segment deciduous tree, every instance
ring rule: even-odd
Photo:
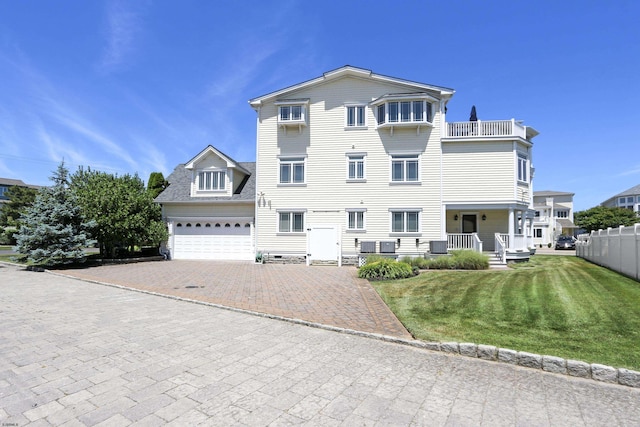
[[[167,238],[167,231],[161,219],[161,211],[159,206],[153,202],[153,198],[150,192],[146,189],[142,180],[136,175],[115,176],[104,172],[80,169],[71,177],[71,187],[78,196],[78,200],[84,214],[95,221],[94,235],[100,245],[100,251],[103,256],[114,257],[119,246],[132,250],[134,246],[157,246]]]
[[[9,200],[0,207],[0,226],[7,226],[18,227],[20,218],[26,213],[28,207],[32,206],[35,200],[37,192],[35,188],[16,186],[11,186],[5,193],[5,195]]]
[[[579,227],[584,229],[588,232],[601,229],[614,228],[621,226],[630,226],[640,221],[640,218],[633,210],[615,207],[596,206],[587,210],[574,213],[574,223]]]

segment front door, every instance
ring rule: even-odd
[[[473,214],[463,214],[462,217],[462,232],[465,233],[477,233],[477,215]]]

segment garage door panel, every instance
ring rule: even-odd
[[[174,236],[173,259],[231,260],[252,260],[254,256],[252,242],[249,227],[180,227]]]

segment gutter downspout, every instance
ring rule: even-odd
[[[258,249],[258,229],[257,224],[258,220],[259,198],[259,176],[260,178],[259,167],[260,164],[259,159],[259,145],[260,135],[261,111],[261,107],[259,106],[255,109],[257,113],[256,128],[256,162],[255,175],[256,173],[255,182],[255,191],[256,189],[254,208],[254,240],[253,238],[254,255],[257,255]]]

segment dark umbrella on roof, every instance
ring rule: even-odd
[[[476,113],[476,109],[475,105],[473,105],[471,110],[470,117],[469,121],[477,121],[478,119]]]

